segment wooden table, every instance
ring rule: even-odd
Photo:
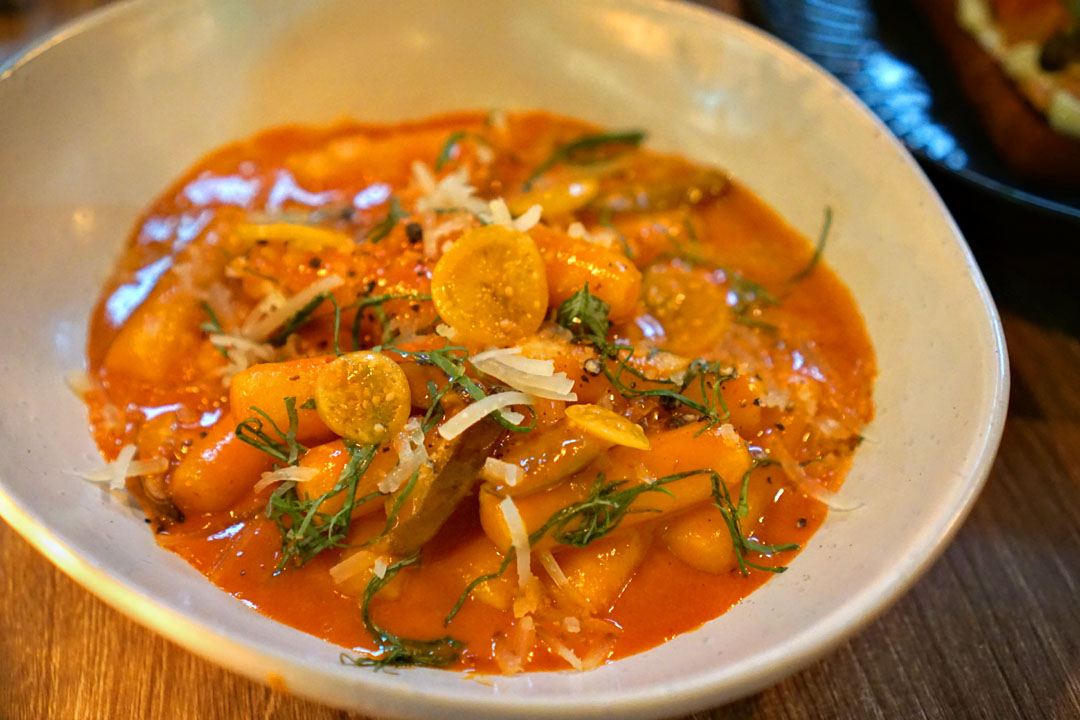
[[[1001,449],[984,492],[952,546],[911,592],[860,635],[820,662],[760,694],[694,718],[1025,718],[1080,718],[1080,226],[1015,208],[944,177],[933,176],[980,262],[1003,317],[1013,369],[1012,399]],[[355,718],[359,717],[272,691],[203,661],[118,614],[64,576],[6,526],[0,523],[0,718],[155,718]],[[0,58],[22,41],[101,0],[60,0],[34,4],[16,18],[0,16]]]

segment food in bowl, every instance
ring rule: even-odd
[[[873,349],[848,291],[822,261],[831,212],[814,247],[747,189],[715,169],[644,149],[641,131],[607,131],[542,112],[457,114],[401,124],[278,128],[213,152],[190,170],[145,212],[91,319],[88,375],[79,381],[98,445],[111,462],[96,478],[137,498],[161,545],[184,558],[214,583],[265,615],[349,649],[342,660],[375,667],[420,665],[491,673],[590,668],[652,647],[720,615],[785,567],[820,525],[872,415]]]

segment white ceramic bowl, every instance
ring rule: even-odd
[[[1001,329],[984,283],[957,229],[923,174],[891,135],[834,80],[780,43],[734,20],[685,5],[636,0],[541,2],[289,1],[120,4],[69,26],[0,71],[0,338],[0,436],[0,514],[70,576],[120,610],[185,647],[258,681],[278,674],[293,693],[375,714],[418,717],[650,717],[691,711],[755,691],[810,662],[872,619],[912,583],[948,542],[977,495],[998,444],[1007,400],[1008,370]],[[327,122],[345,114],[371,121],[410,118],[458,108],[542,107],[609,125],[648,128],[652,146],[727,167],[808,236],[818,229],[824,205],[832,205],[836,219],[826,259],[853,289],[880,359],[876,421],[868,428],[845,489],[866,507],[832,517],[788,571],[718,620],[651,651],[585,674],[555,673],[499,678],[489,686],[450,672],[417,669],[391,674],[341,666],[335,646],[275,624],[214,588],[180,559],[158,548],[139,517],[67,471],[97,463],[81,406],[63,384],[64,371],[82,366],[86,321],[96,294],[141,208],[205,151],[268,126],[288,122]]]

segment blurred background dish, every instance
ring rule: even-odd
[[[755,21],[833,73],[873,110],[923,163],[1016,203],[1080,220],[1080,191],[1055,187],[1020,176],[1000,158],[955,76],[954,70],[924,18],[911,0],[748,0]]]

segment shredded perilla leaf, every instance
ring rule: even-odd
[[[772,462],[757,460],[743,476],[738,502],[734,502],[721,476],[712,469],[693,470],[661,477],[654,482],[625,487],[626,481],[605,482],[603,473],[598,475],[587,498],[558,510],[539,528],[529,535],[529,546],[534,546],[548,533],[557,543],[578,547],[584,547],[614,531],[627,514],[638,512],[659,512],[655,510],[635,510],[631,505],[640,495],[651,492],[672,493],[663,486],[683,479],[699,475],[709,475],[711,482],[714,505],[720,512],[731,536],[740,573],[745,576],[751,568],[780,574],[786,570],[786,566],[769,566],[757,564],[746,559],[746,553],[757,553],[767,556],[800,548],[797,544],[765,545],[745,535],[741,523],[748,513],[747,489],[750,475],[755,468]],[[516,557],[516,550],[512,545],[497,571],[475,578],[469,583],[444,621],[446,625],[455,617],[472,591],[481,584],[500,576]]]
[[[300,567],[323,551],[335,547],[343,547],[351,525],[354,508],[383,495],[377,491],[356,499],[357,484],[367,470],[377,450],[377,446],[371,445],[359,446],[345,441],[350,458],[333,488],[317,498],[301,499],[296,490],[295,483],[284,483],[272,492],[266,508],[266,516],[276,523],[281,533],[282,549],[275,573],[280,573],[292,563]],[[324,512],[319,509],[326,500],[344,494],[341,508],[334,512]]]
[[[638,147],[644,140],[647,134],[640,130],[628,130],[585,135],[558,147],[540,165],[536,167],[526,180],[522,189],[528,191],[539,177],[556,165],[564,163],[581,164],[595,160],[600,152],[621,146]]]
[[[664,401],[680,404],[694,411],[707,421],[704,429],[726,421],[731,416],[720,392],[720,385],[736,376],[734,370],[715,361],[693,360],[680,384],[668,379],[651,378],[629,365],[636,351],[632,346],[609,342],[606,337],[610,324],[608,317],[609,306],[603,300],[591,294],[586,286],[561,304],[556,314],[556,322],[574,333],[574,342],[591,345],[600,356],[603,374],[622,396],[631,399],[647,397],[657,397]],[[662,387],[638,389],[622,380],[625,374]],[[704,401],[697,401],[684,394],[696,381]]]
[[[377,669],[389,667],[411,666],[441,667],[452,663],[460,657],[463,643],[447,635],[433,640],[420,640],[401,637],[377,625],[371,617],[370,604],[375,595],[404,568],[420,562],[417,554],[390,564],[382,578],[374,574],[365,588],[362,598],[361,613],[365,626],[380,647],[378,655],[362,655],[355,657],[343,652],[340,657],[342,663]]]

